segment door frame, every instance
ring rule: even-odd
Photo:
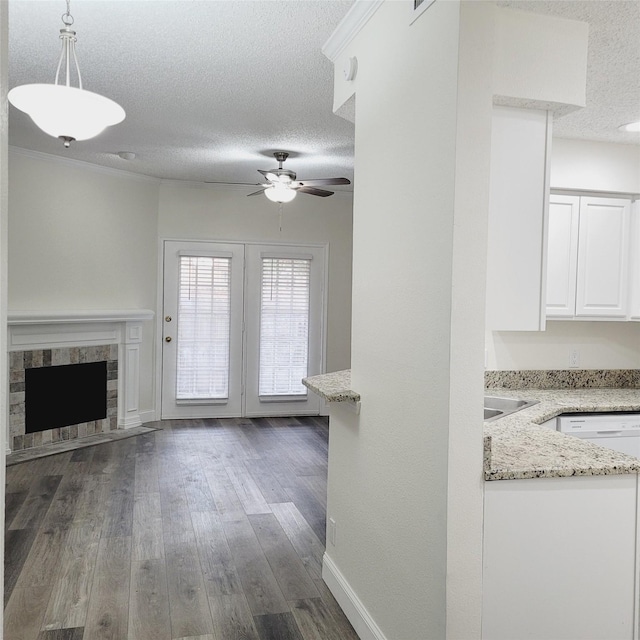
[[[156,287],[156,317],[153,354],[155,372],[153,390],[153,406],[156,420],[161,420],[162,410],[162,341],[164,333],[164,254],[166,242],[180,242],[189,243],[193,242],[253,245],[261,245],[266,244],[286,247],[315,248],[324,251],[324,267],[322,294],[321,334],[320,363],[320,373],[324,373],[326,368],[327,335],[328,331],[328,296],[330,247],[328,242],[321,243],[269,240],[271,239],[255,240],[245,240],[218,238],[162,236],[158,239],[157,252]],[[319,410],[319,415],[324,415],[325,404],[321,400]]]

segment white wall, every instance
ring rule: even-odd
[[[5,354],[7,346],[7,296],[8,256],[7,236],[8,206],[8,156],[7,152],[8,136],[8,104],[6,95],[8,88],[8,3],[4,2],[0,4],[0,353]],[[8,365],[7,358],[3,357],[0,360],[0,435],[0,461],[4,461],[6,453],[6,439],[3,434],[8,433],[7,417],[8,413],[7,399],[8,387],[7,369]],[[5,500],[5,492],[0,490],[0,523],[4,524]],[[6,467],[1,463],[0,468],[0,487],[4,487]],[[0,569],[0,592],[4,593],[2,585],[4,585],[4,565]],[[4,549],[4,526],[0,526],[0,549]],[[0,612],[0,629],[3,629],[3,612]]]
[[[577,350],[579,354],[579,369],[633,369],[640,368],[640,326],[635,322],[548,321],[546,332],[495,332],[487,336],[487,348],[489,353],[488,370],[521,370],[568,369],[570,351]]]
[[[550,181],[552,188],[578,189],[630,193],[640,194],[640,145],[611,143],[555,138],[553,139]]]
[[[9,259],[10,263],[9,304],[11,310],[98,309],[118,309],[155,308],[156,242],[156,221],[158,202],[158,184],[152,181],[143,182],[125,174],[118,175],[97,171],[87,166],[66,164],[47,158],[31,157],[12,150],[9,168],[10,191],[9,200]]]
[[[566,369],[569,365],[569,351],[576,348],[580,353],[580,369],[621,368],[640,368],[640,323],[576,322],[549,321],[545,332],[487,332],[486,340],[489,370],[550,369]],[[551,188],[640,193],[640,146],[553,138],[550,179]]]
[[[165,183],[161,186],[158,223],[159,237],[163,239],[197,239],[319,244],[329,244],[329,261],[327,350],[326,371],[334,371],[349,368],[351,347],[350,334],[351,310],[352,216],[352,193],[339,192],[327,199],[300,194],[290,203],[283,206],[282,232],[279,227],[279,206],[262,196],[246,197],[247,189],[217,188],[194,184]]]
[[[156,297],[158,183],[150,180],[143,181],[131,175],[105,172],[81,163],[66,163],[11,150],[9,163],[9,312],[32,310],[156,309]],[[141,356],[140,410],[144,412],[153,411],[154,322],[144,324],[145,338]]]
[[[355,55],[358,59],[355,162],[352,386],[363,398],[359,417],[338,405],[332,406],[329,463],[328,516],[337,522],[336,544],[327,546],[328,565],[338,571],[380,630],[390,640],[454,637],[479,637],[480,605],[481,474],[482,450],[480,418],[467,419],[482,402],[482,344],[485,243],[470,241],[486,232],[490,115],[491,111],[490,79],[477,77],[487,96],[481,110],[471,81],[458,112],[458,38],[461,6],[456,2],[436,2],[410,27],[406,3],[385,2],[335,62],[338,71],[343,58]],[[471,156],[457,157],[458,134],[474,140],[477,175],[473,175]],[[478,183],[482,186],[472,206],[470,193]],[[465,491],[468,502],[450,494]],[[460,486],[450,481],[459,472]],[[469,48],[464,61],[475,59]],[[459,116],[465,126],[457,133]],[[466,517],[456,511],[468,506]],[[459,451],[449,456],[454,442]],[[462,360],[467,372],[458,369]]]

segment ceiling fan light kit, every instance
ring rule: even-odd
[[[258,170],[268,182],[260,185],[264,188],[247,195],[252,196],[264,193],[269,200],[280,204],[291,202],[296,196],[297,192],[323,197],[333,195],[333,191],[317,188],[316,185],[347,185],[351,182],[345,178],[327,178],[297,181],[295,172],[283,168],[283,164],[286,160],[289,154],[281,151],[273,153],[279,164],[278,169],[268,170]]]
[[[59,30],[62,47],[54,84],[29,84],[16,87],[9,92],[8,99],[18,109],[28,114],[36,125],[47,134],[61,139],[67,149],[73,141],[90,139],[100,134],[105,128],[120,123],[125,117],[125,110],[114,101],[101,95],[83,89],[82,81],[75,51],[76,33],[71,27],[74,21],[70,13],[70,0],[66,0],[67,10],[62,16],[63,28]],[[79,87],[71,86],[71,65],[75,68]],[[60,72],[64,64],[65,84],[59,84]]]
[[[264,193],[267,198],[273,202],[280,203],[287,203],[292,201],[297,195],[295,190],[284,184],[274,184],[264,190]]]

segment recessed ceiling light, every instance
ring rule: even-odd
[[[617,128],[621,131],[630,132],[640,132],[640,121],[636,121],[638,122],[627,123],[629,124],[622,125]]]

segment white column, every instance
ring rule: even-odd
[[[142,424],[139,407],[139,377],[140,347],[142,343],[142,336],[143,332],[142,323],[137,321],[124,322],[122,340],[119,346],[118,397],[118,429],[125,429],[131,428]]]

